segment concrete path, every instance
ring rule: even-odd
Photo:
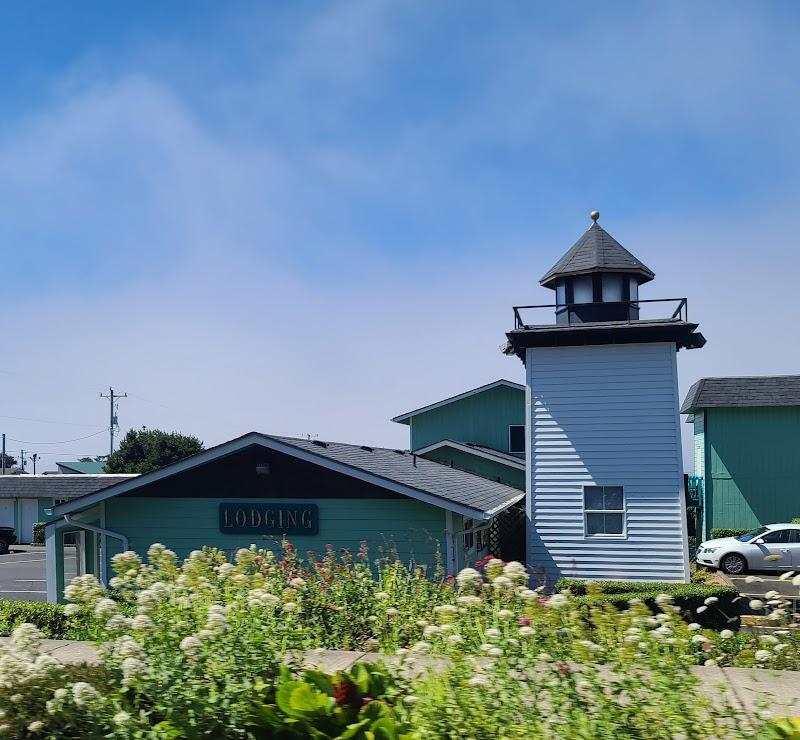
[[[724,697],[732,705],[750,713],[766,705],[774,716],[800,714],[800,671],[774,671],[763,669],[725,668],[697,666],[690,669],[701,680],[699,690],[709,699],[716,700]],[[357,651],[320,650],[308,650],[299,657],[303,665],[333,673],[350,668],[358,662],[377,662],[396,663],[400,658],[376,653]],[[96,664],[100,662],[97,651],[90,643],[64,640],[43,640],[41,652],[49,654],[66,664]],[[444,658],[433,656],[416,656],[416,665],[420,671],[441,669],[446,663]],[[9,638],[0,636],[0,643],[7,643]]]

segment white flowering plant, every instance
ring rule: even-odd
[[[635,597],[621,610],[618,605],[586,603],[566,589],[550,594],[531,586],[525,566],[490,557],[452,579],[386,558],[370,561],[365,543],[357,553],[303,558],[286,542],[279,554],[253,547],[237,551],[232,558],[211,547],[192,553],[182,562],[164,545],[152,545],[145,560],[130,551],[114,556],[114,576],[107,590],[92,576],[79,576],[66,588],[68,618],[88,631],[100,647],[101,665],[77,670],[37,654],[41,632],[26,624],[15,630],[10,644],[0,649],[0,737],[196,738],[336,737],[353,725],[352,738],[693,737],[755,737],[763,724],[759,716],[744,716],[724,704],[703,699],[689,667],[696,664],[788,667],[798,664],[795,633],[788,627],[769,635],[744,635],[728,628],[719,632],[686,621],[672,594],[658,594],[649,606]],[[383,652],[387,667],[358,669],[337,678],[300,668],[307,651],[325,647]],[[782,609],[779,597],[766,601],[764,609]],[[700,614],[720,606],[708,596]]]

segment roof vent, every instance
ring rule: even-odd
[[[366,445],[361,445],[360,448],[361,449],[368,452],[373,452],[374,450],[374,448]]]
[[[407,453],[403,450],[398,449],[394,449],[395,454],[404,455]]]
[[[320,440],[313,440],[310,442],[315,445],[320,447],[327,448],[328,447],[328,443]]]

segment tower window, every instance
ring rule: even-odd
[[[525,425],[509,425],[509,452],[516,453],[525,453]]]
[[[624,524],[625,514],[623,486],[584,486],[583,492],[584,502],[585,534],[589,536],[619,536],[624,535]]]

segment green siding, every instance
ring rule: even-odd
[[[442,564],[446,566],[445,523],[445,510],[413,500],[315,499],[309,498],[302,501],[319,506],[319,535],[291,537],[291,541],[302,554],[311,549],[319,555],[325,554],[325,545],[330,543],[337,551],[345,547],[355,554],[362,540],[369,542],[370,560],[395,550],[401,561],[427,565],[433,570],[439,551]],[[219,529],[219,503],[230,503],[233,499],[211,498],[173,498],[117,497],[106,501],[106,528],[129,536],[130,548],[144,556],[153,542],[160,542],[174,550],[182,558],[205,545],[218,547],[231,553],[254,542],[259,547],[275,549],[281,544],[279,538],[250,534],[222,534]],[[109,557],[120,550],[120,542],[108,539]]]
[[[525,471],[513,468],[500,462],[493,461],[479,456],[449,447],[444,447],[425,453],[424,457],[488,479],[498,481],[521,490],[525,490]]]
[[[800,514],[800,455],[797,450],[800,443],[800,407],[781,408],[717,408],[705,410],[705,420],[707,535],[712,527],[747,528],[765,524],[789,521]]]
[[[479,444],[503,451],[509,451],[508,425],[525,424],[525,391],[507,386],[499,386],[414,416],[411,421],[411,449],[419,449],[446,439],[463,442]]]

